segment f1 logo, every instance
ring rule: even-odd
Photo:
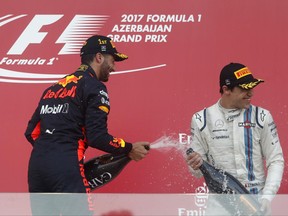
[[[99,26],[103,26],[103,23],[105,23],[109,16],[103,15],[75,15],[74,17],[63,32],[55,43],[62,43],[64,44],[63,48],[59,51],[58,55],[65,54],[79,54],[79,49],[83,46],[83,41],[100,30]],[[37,14],[39,15],[35,15],[28,25],[10,49],[7,54],[12,55],[21,55],[30,44],[40,44],[49,32],[41,32],[40,30],[43,26],[52,24],[56,22],[64,16],[63,14],[57,14],[41,15]],[[20,15],[19,18],[20,18],[24,15]],[[84,26],[86,28],[81,28]],[[81,34],[78,33],[81,32]]]

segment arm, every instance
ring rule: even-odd
[[[39,137],[40,133],[40,121],[39,106],[38,106],[35,111],[28,123],[25,133],[25,136],[26,138],[32,145],[33,146],[36,139]]]
[[[108,94],[105,86],[100,84],[99,83],[96,87],[95,83],[90,83],[90,85],[85,85],[89,87],[84,89],[85,94],[84,96],[86,104],[85,121],[85,126],[88,144],[90,146],[101,150],[107,152],[114,154],[128,154],[132,148],[132,144],[124,141],[123,139],[114,137],[108,133],[107,123],[108,115],[110,111],[110,104]]]
[[[189,166],[189,169],[194,176],[198,178],[202,177],[202,173],[199,169],[203,162],[203,160],[207,160],[206,154],[207,150],[207,146],[205,140],[202,136],[202,134],[200,130],[200,127],[202,127],[205,120],[203,114],[202,116],[202,111],[198,113],[194,114],[192,118],[191,125],[192,142],[191,147],[193,148],[194,152],[190,155],[188,155],[186,159]]]
[[[85,122],[85,126],[88,144],[90,146],[101,150],[107,152],[114,154],[125,154],[129,156],[133,160],[137,161],[143,158],[149,151],[145,148],[146,145],[150,145],[146,142],[137,142],[133,144],[125,141],[121,138],[117,138],[113,136],[108,133],[107,122],[108,116],[110,109],[110,104],[108,94],[105,85],[101,84],[96,85],[93,82],[92,85],[86,85],[90,87],[85,89],[84,90],[85,92],[84,96],[86,103]]]
[[[270,201],[272,200],[275,194],[277,194],[279,188],[281,183],[284,167],[284,161],[283,154],[280,142],[277,131],[276,124],[275,124],[271,114],[268,111],[267,114],[266,120],[264,123],[263,130],[261,136],[262,136],[262,140],[261,144],[264,158],[266,159],[267,175],[264,188],[263,190],[263,194],[262,198],[268,199]]]

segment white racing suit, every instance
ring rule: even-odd
[[[243,184],[250,193],[255,194],[261,194],[260,198],[266,198],[271,201],[279,189],[282,178],[284,167],[284,162],[282,150],[277,132],[276,126],[269,111],[265,109],[251,105],[249,109],[226,109],[221,106],[219,100],[217,103],[194,114],[192,118],[191,126],[192,138],[192,147],[194,151],[199,153],[203,159],[218,168],[222,169],[231,174]],[[196,171],[189,167],[193,175],[197,177],[201,177],[200,169]],[[267,169],[267,177],[265,174],[265,160]]]

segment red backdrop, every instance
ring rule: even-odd
[[[0,50],[1,144],[1,192],[27,192],[27,164],[32,147],[24,138],[25,128],[43,90],[62,75],[73,72],[80,65],[79,44],[91,34],[101,34],[113,37],[118,50],[128,55],[129,59],[116,65],[118,71],[123,73],[112,75],[107,85],[112,109],[109,118],[109,129],[111,134],[122,137],[131,142],[145,140],[152,142],[163,136],[173,136],[178,142],[178,148],[152,149],[147,159],[137,162],[131,162],[116,180],[96,192],[163,193],[181,193],[192,192],[204,180],[197,180],[189,174],[181,150],[186,144],[178,139],[179,134],[189,134],[191,116],[195,112],[216,102],[219,97],[218,76],[222,67],[232,61],[246,64],[256,76],[267,81],[257,88],[252,102],[270,110],[278,127],[285,158],[287,160],[287,94],[285,88],[287,76],[287,59],[288,17],[287,13],[288,1],[282,0],[273,1],[265,0],[237,0],[233,1],[227,0],[210,1],[204,0],[171,0],[107,1],[103,2],[90,0],[73,2],[66,0],[53,3],[49,1],[3,1],[0,16]],[[288,193],[286,169],[279,193]],[[87,158],[102,153],[94,149],[88,149]],[[76,38],[76,42],[70,40],[80,27],[82,32]],[[81,28],[88,23],[89,29]],[[76,45],[75,49],[71,49],[72,45]]]

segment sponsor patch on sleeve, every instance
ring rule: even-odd
[[[109,108],[105,106],[102,105],[98,107],[98,108],[108,114],[109,112]]]
[[[110,145],[115,146],[113,147],[120,148],[118,147],[124,148],[126,143],[125,142],[122,138],[117,138],[113,137],[115,138],[111,141],[110,140]]]

